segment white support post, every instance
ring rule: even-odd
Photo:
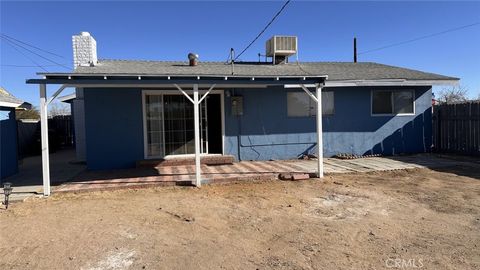
[[[46,84],[40,84],[40,110],[41,132],[41,142],[42,164],[43,188],[43,192],[44,196],[50,196],[50,175],[49,156],[48,133],[48,105],[46,89]]]
[[[200,153],[200,133],[199,120],[200,122],[199,115],[199,97],[198,84],[194,84],[193,87],[193,94],[194,116],[194,126],[195,154],[195,185],[198,187],[202,186],[201,185],[201,176]]]
[[[317,125],[317,146],[318,168],[318,175],[319,179],[324,177],[323,156],[323,136],[322,115],[322,96],[321,92],[322,88],[320,85],[316,85],[316,89],[317,111],[316,115]]]
[[[194,109],[194,128],[195,152],[195,185],[200,188],[201,184],[201,174],[200,151],[200,125],[199,108],[201,103],[215,86],[215,84],[211,86],[209,90],[199,99],[199,93],[198,84],[193,84],[193,99],[179,86],[176,84],[173,85],[189,100],[193,103]]]

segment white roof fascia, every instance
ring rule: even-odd
[[[337,87],[370,86],[420,86],[443,85],[458,85],[458,80],[361,80],[359,81],[326,81],[324,87]],[[286,88],[301,88],[300,84],[289,84],[284,86]],[[304,87],[315,87],[315,84],[305,84]]]
[[[23,103],[19,103],[5,102],[1,102],[0,100],[0,107],[10,107],[15,108],[21,105]]]

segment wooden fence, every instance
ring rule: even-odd
[[[71,116],[69,115],[64,116],[55,116],[48,119],[49,139],[49,147],[52,152],[54,152],[62,148],[74,146],[74,129]],[[41,154],[41,152],[40,122],[27,122],[17,121],[18,139],[18,147],[19,157],[22,158],[29,156]]]
[[[58,115],[48,119],[49,137],[49,144],[53,144],[56,149],[65,147],[73,145],[74,135],[72,119],[71,115]]]
[[[438,152],[454,153],[480,156],[480,101],[476,101],[474,102],[470,102],[450,104],[435,105],[433,111],[433,138],[434,150]]]

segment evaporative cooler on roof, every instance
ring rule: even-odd
[[[298,48],[297,46],[298,42],[296,36],[274,36],[268,40],[267,39],[266,46],[266,57],[273,57],[273,63],[276,64],[288,62],[288,57],[297,53]]]

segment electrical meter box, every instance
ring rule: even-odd
[[[241,96],[232,96],[231,99],[232,111],[232,115],[235,116],[242,116],[243,114],[243,97]]]

